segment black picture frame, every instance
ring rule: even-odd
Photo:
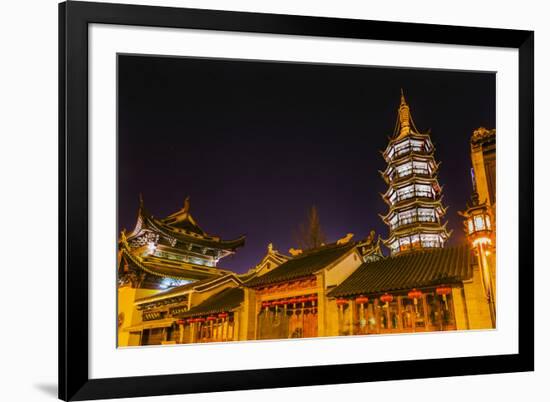
[[[70,1],[59,5],[59,398],[66,400],[83,400],[283,387],[389,380],[529,371],[534,369],[534,32],[528,31],[312,17],[113,4]],[[88,188],[88,27],[91,23],[157,27],[164,27],[330,37],[513,48],[519,50],[519,258],[518,262],[519,276],[519,342],[517,354],[320,366],[117,378],[89,379],[88,326]]]

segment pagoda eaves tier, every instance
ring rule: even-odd
[[[435,148],[428,133],[422,133],[417,130],[412,119],[409,107],[402,92],[395,130],[383,155],[388,166],[381,174],[389,188],[382,196],[389,208],[388,213],[380,218],[389,226],[389,238],[383,241],[393,255],[417,249],[426,249],[438,247],[443,247],[450,235],[442,221],[446,209],[442,203],[442,189],[438,183],[437,174],[440,164],[435,161],[434,156]]]
[[[136,226],[130,234],[122,232],[119,244],[119,278],[120,282],[139,281],[131,285],[142,287],[157,287],[159,278],[173,279],[173,284],[167,287],[181,285],[183,281],[192,281],[226,274],[230,272],[216,267],[220,259],[234,253],[237,248],[244,246],[245,235],[233,240],[223,240],[217,236],[209,235],[201,229],[189,212],[189,198],[186,199],[183,208],[163,219],[158,219],[149,214],[141,198]]]

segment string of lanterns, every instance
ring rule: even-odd
[[[447,296],[452,293],[452,288],[446,285],[442,285],[435,289],[435,294],[441,297],[445,305],[445,309],[448,309],[448,303]],[[414,288],[407,293],[407,297],[412,300],[415,307],[415,311],[418,312],[418,300],[421,300],[424,294],[422,291]],[[385,293],[378,298],[384,305],[384,307],[388,308],[390,303],[394,301],[395,297],[389,293]],[[363,295],[355,297],[355,303],[362,307],[369,302],[369,298]],[[336,298],[335,302],[337,306],[342,308],[350,303],[351,299],[343,298]]]
[[[301,307],[304,308],[306,303],[311,303],[313,308],[314,306],[315,308],[318,297],[315,295],[296,297],[286,299],[282,299],[270,301],[263,301],[261,305],[266,311],[271,307],[275,307],[276,312],[279,306],[283,306],[285,308],[290,305],[294,308],[301,304]]]
[[[229,312],[224,312],[217,314],[213,314],[206,317],[196,317],[184,319],[177,320],[176,323],[180,325],[190,324],[197,323],[213,322],[219,320],[225,321],[229,316]]]

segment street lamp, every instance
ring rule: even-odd
[[[486,257],[490,255],[493,242],[493,219],[489,207],[485,202],[480,204],[478,195],[475,191],[472,197],[472,205],[467,205],[467,210],[463,212],[458,213],[465,218],[464,224],[467,239],[477,254],[478,262],[483,290],[486,298],[489,305],[493,327],[495,328],[496,317],[495,300],[495,291],[492,274]]]

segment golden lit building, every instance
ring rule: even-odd
[[[259,339],[296,338],[338,335],[338,323],[334,315],[334,303],[326,297],[327,292],[340,284],[364,262],[365,255],[372,255],[380,251],[376,243],[369,244],[369,251],[364,244],[361,251],[357,243],[351,241],[351,236],[349,235],[337,242],[306,251],[292,250],[293,257],[268,273],[251,279],[245,282],[245,311],[248,318],[246,335],[246,339]]]
[[[162,291],[149,296],[136,299],[132,302],[139,319],[132,325],[122,328],[122,332],[128,335],[128,341],[123,346],[153,345],[181,343],[195,343],[240,340],[247,339],[241,332],[239,325],[242,321],[243,294],[242,283],[255,277],[267,273],[290,258],[280,253],[270,244],[264,257],[257,265],[244,274],[227,273],[196,281]]]
[[[389,206],[389,213],[382,218],[388,226],[389,238],[382,242],[372,230],[367,238],[354,242],[351,233],[336,242],[308,250],[289,249],[290,256],[280,253],[270,244],[262,260],[244,274],[237,274],[216,267],[219,260],[244,245],[244,237],[228,241],[206,234],[190,216],[188,198],[183,209],[163,219],[155,219],[145,209],[141,199],[136,228],[129,234],[122,232],[119,247],[119,346],[126,346],[278,339],[330,336],[484,329],[496,328],[496,273],[494,216],[496,207],[495,130],[477,129],[471,139],[472,174],[474,187],[472,201],[463,213],[467,243],[452,248],[445,245],[450,235],[442,221],[446,209],[442,205],[433,145],[428,133],[419,133],[414,126],[407,103],[402,94],[395,133],[383,155],[388,165],[382,175],[389,187],[384,197]],[[383,256],[381,242],[390,249],[390,257]]]
[[[473,194],[472,198],[465,211],[458,213],[465,218],[464,229],[469,242],[477,259],[478,274],[482,287],[483,298],[490,308],[492,326],[496,328],[496,203],[496,129],[489,130],[481,127],[474,131],[470,141],[471,149]]]
[[[163,219],[154,218],[145,207],[141,196],[136,225],[132,232],[122,231],[118,246],[118,346],[125,346],[143,343],[143,340],[136,340],[136,331],[128,331],[129,327],[136,329],[142,322],[144,317],[133,302],[139,299],[155,295],[161,291],[203,280],[207,281],[232,274],[231,272],[217,267],[218,262],[224,257],[231,254],[244,245],[244,236],[234,240],[225,240],[208,234],[202,230],[191,215],[189,197],[185,200],[183,208]],[[166,321],[156,323],[156,328],[149,327],[154,323],[145,324],[139,338],[143,336],[156,338],[156,333],[164,333],[163,338],[167,340],[166,334],[170,331],[171,322]]]

